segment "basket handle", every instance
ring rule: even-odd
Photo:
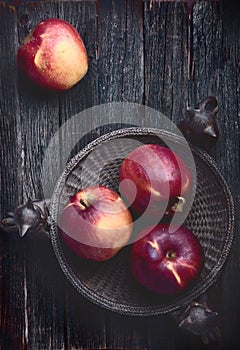
[[[216,122],[216,116],[219,110],[218,100],[213,96],[207,96],[199,103],[197,108],[188,107],[185,113],[184,119],[178,124],[178,128],[179,128],[183,135],[189,142],[195,146],[203,149],[208,152],[215,145],[218,140],[219,134],[219,130],[218,126]]]
[[[178,325],[183,331],[188,332],[196,336],[200,336],[204,344],[213,346],[213,344],[217,345],[217,349],[222,348],[223,339],[222,338],[222,334],[220,330],[219,318],[217,312],[213,311],[210,305],[208,295],[206,291],[195,301],[190,302],[189,304],[181,308],[176,311],[170,313],[173,318]]]
[[[36,236],[39,238],[48,238],[50,237],[48,229],[51,223],[48,208],[50,204],[50,199],[42,200],[33,200],[29,198],[26,203],[19,206],[12,212],[10,212],[6,218],[0,220],[0,229],[6,232],[18,232],[19,236],[22,237],[29,233],[34,237]]]

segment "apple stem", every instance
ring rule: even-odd
[[[79,201],[82,206],[86,209],[88,208],[88,206],[86,202],[82,199],[79,200],[81,201]]]
[[[176,202],[173,204],[172,209],[175,212],[182,212],[185,204],[186,203],[186,199],[183,197],[179,196],[176,198]]]
[[[176,253],[170,250],[168,252],[167,250],[166,257],[166,258],[171,260],[175,258],[176,257]]]

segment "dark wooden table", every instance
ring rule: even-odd
[[[238,211],[240,179],[239,166],[240,152],[239,148],[240,30],[239,8],[229,2],[196,2],[193,8],[192,21],[189,21],[186,3],[130,0],[112,1],[48,1],[10,4],[5,2],[0,3],[0,160],[1,181],[0,217],[5,217],[7,213],[28,198],[43,198],[41,165],[45,152],[52,137],[69,118],[87,108],[112,101],[131,102],[146,105],[164,113],[177,124],[182,119],[187,106],[195,106],[206,95],[215,95],[219,102],[218,124],[220,129],[220,140],[211,152],[232,190]],[[218,345],[205,345],[199,337],[181,331],[169,315],[143,318],[122,316],[94,305],[79,294],[69,283],[62,272],[48,241],[28,238],[21,239],[15,234],[11,235],[1,232],[0,239],[0,348],[4,350],[39,349],[156,349],[164,350],[191,349],[216,349]],[[61,93],[44,93],[35,88],[18,73],[15,56],[19,43],[32,27],[45,17],[60,17],[72,23],[82,35],[87,49],[89,60],[89,71],[86,77],[71,90]],[[224,349],[238,349],[240,340],[239,329],[240,263],[239,210],[236,217],[236,236],[230,255],[222,272],[210,291],[213,307],[219,314]],[[99,124],[115,123],[114,116],[108,117]]]

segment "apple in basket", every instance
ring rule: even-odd
[[[17,60],[19,67],[23,73],[35,83],[41,87],[53,90],[66,90],[70,88],[82,79],[88,71],[88,61],[86,49],[80,35],[72,25],[66,21],[56,18],[50,18],[40,22],[26,37],[22,42],[17,51]]]
[[[62,211],[58,224],[60,233],[63,240],[70,249],[78,255],[89,260],[101,261],[111,259],[122,248],[127,244],[131,236],[133,228],[132,216],[125,203],[117,193],[110,189],[104,186],[94,185],[85,188],[76,193],[69,200]]]
[[[192,190],[192,175],[184,160],[178,155],[168,148],[157,144],[145,144],[136,148],[127,155],[123,161],[120,168],[120,190],[122,196],[132,208],[135,213],[142,215],[145,211],[148,216],[159,217],[160,220],[167,210],[168,210],[168,216],[174,215],[174,203],[184,203],[184,197]],[[175,206],[176,211],[179,206]],[[168,209],[171,205],[171,210]]]
[[[134,277],[139,283],[148,289],[163,295],[171,295],[183,291],[195,281],[203,266],[204,256],[202,247],[196,236],[187,228],[183,226],[177,227],[170,226],[166,222],[155,226],[151,226],[143,229],[136,237],[132,245],[130,257],[131,265],[131,270]]]

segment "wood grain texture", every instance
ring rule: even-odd
[[[0,44],[1,61],[0,70],[0,111],[1,115],[0,122],[0,153],[1,175],[1,203],[0,208],[1,216],[6,215],[9,210],[22,202],[22,188],[21,155],[22,151],[21,146],[21,132],[19,132],[20,120],[20,114],[18,88],[16,79],[17,73],[15,59],[16,47],[18,46],[17,27],[16,13],[10,9],[0,6],[0,33],[9,33],[8,37],[9,41],[5,41],[5,36],[1,35]],[[0,282],[1,286],[1,311],[0,328],[1,346],[7,348],[9,347],[23,349],[25,344],[24,305],[24,279],[25,279],[23,254],[22,246],[16,237],[9,240],[5,233],[1,238],[1,278]]]
[[[212,154],[223,174],[229,184],[235,199],[236,207],[236,212],[239,212],[239,168],[239,95],[238,91],[239,87],[239,25],[236,19],[238,11],[234,12],[227,4],[221,7],[216,4],[199,3],[195,5],[193,15],[194,31],[193,35],[194,39],[194,70],[192,82],[190,84],[192,103],[193,104],[207,94],[216,96],[219,102],[220,110],[218,116],[218,123],[220,130],[220,139]],[[236,237],[232,251],[223,273],[218,280],[216,291],[218,297],[215,299],[216,307],[220,312],[224,325],[222,330],[224,333],[224,348],[235,348],[237,341],[237,320],[239,312],[238,301],[240,290],[240,285],[233,270],[239,265],[239,241]],[[239,221],[237,218],[236,227],[236,232],[239,232]]]
[[[2,217],[29,197],[43,197],[52,193],[57,179],[65,165],[67,156],[72,155],[88,141],[117,126],[114,111],[97,119],[88,108],[104,103],[115,102],[132,102],[146,105],[163,113],[175,123],[180,121],[188,105],[195,106],[205,96],[211,94],[218,98],[220,109],[218,119],[221,135],[218,143],[211,153],[232,189],[236,203],[240,200],[239,185],[239,140],[239,96],[240,28],[236,10],[226,3],[197,1],[193,8],[192,19],[192,72],[188,75],[190,46],[188,14],[186,4],[182,2],[92,0],[88,1],[50,1],[23,3],[16,8],[0,3],[0,33],[9,33],[0,37],[0,144],[1,186],[0,211]],[[1,291],[0,349],[38,350],[47,349],[142,349],[155,350],[206,349],[215,350],[216,346],[203,344],[199,337],[183,333],[169,316],[138,318],[122,316],[100,308],[82,297],[66,279],[62,272],[48,241],[28,238],[20,241],[16,235],[9,237],[1,232],[0,241]],[[36,88],[18,72],[15,59],[17,46],[30,29],[45,17],[58,17],[70,21],[82,35],[87,48],[89,63],[89,71],[85,78],[72,89],[63,93],[47,93]],[[239,321],[238,303],[240,288],[238,276],[240,263],[239,254],[240,240],[237,235],[232,251],[223,272],[211,290],[213,307],[219,311],[222,323],[223,349],[237,349],[239,341],[238,325]],[[159,122],[151,120],[145,114],[142,121],[145,125],[160,126]],[[45,154],[56,132],[54,153]],[[90,133],[79,141],[80,131],[90,129]],[[79,143],[73,149],[69,135],[73,135]],[[240,219],[236,216],[236,233],[240,228]],[[45,158],[48,168],[41,168]],[[75,115],[80,115],[80,119],[73,119]],[[131,117],[124,122],[131,123]]]
[[[160,111],[174,122],[178,122],[181,118],[186,108],[188,97],[187,85],[188,87],[187,74],[188,55],[187,26],[187,10],[185,4],[181,2],[170,3],[166,2],[161,3],[145,1],[144,20],[144,56],[145,78],[145,104],[150,107]]]
[[[25,323],[25,336],[26,348],[32,349],[51,348],[62,348],[64,343],[64,309],[58,306],[64,304],[64,280],[54,257],[48,241],[40,241],[27,238],[24,242],[25,268],[24,302],[25,306],[24,325]],[[23,199],[25,202],[28,197],[33,198],[44,198],[42,179],[46,174],[42,174],[42,162],[44,158],[45,151],[52,136],[59,129],[59,95],[40,90],[31,83],[19,72],[18,77],[18,86],[20,105],[20,110],[21,120],[19,128],[22,135],[22,141],[23,155],[22,159],[23,193]],[[19,42],[21,42],[28,32],[41,20],[52,15],[58,16],[58,6],[54,6],[50,3],[46,4],[39,3],[34,6],[24,4],[19,7],[17,13]],[[49,166],[58,169],[59,150],[56,148],[55,153],[49,160]],[[49,196],[55,184],[54,172],[49,176],[48,174]],[[22,22],[22,18],[26,18],[26,22]]]

